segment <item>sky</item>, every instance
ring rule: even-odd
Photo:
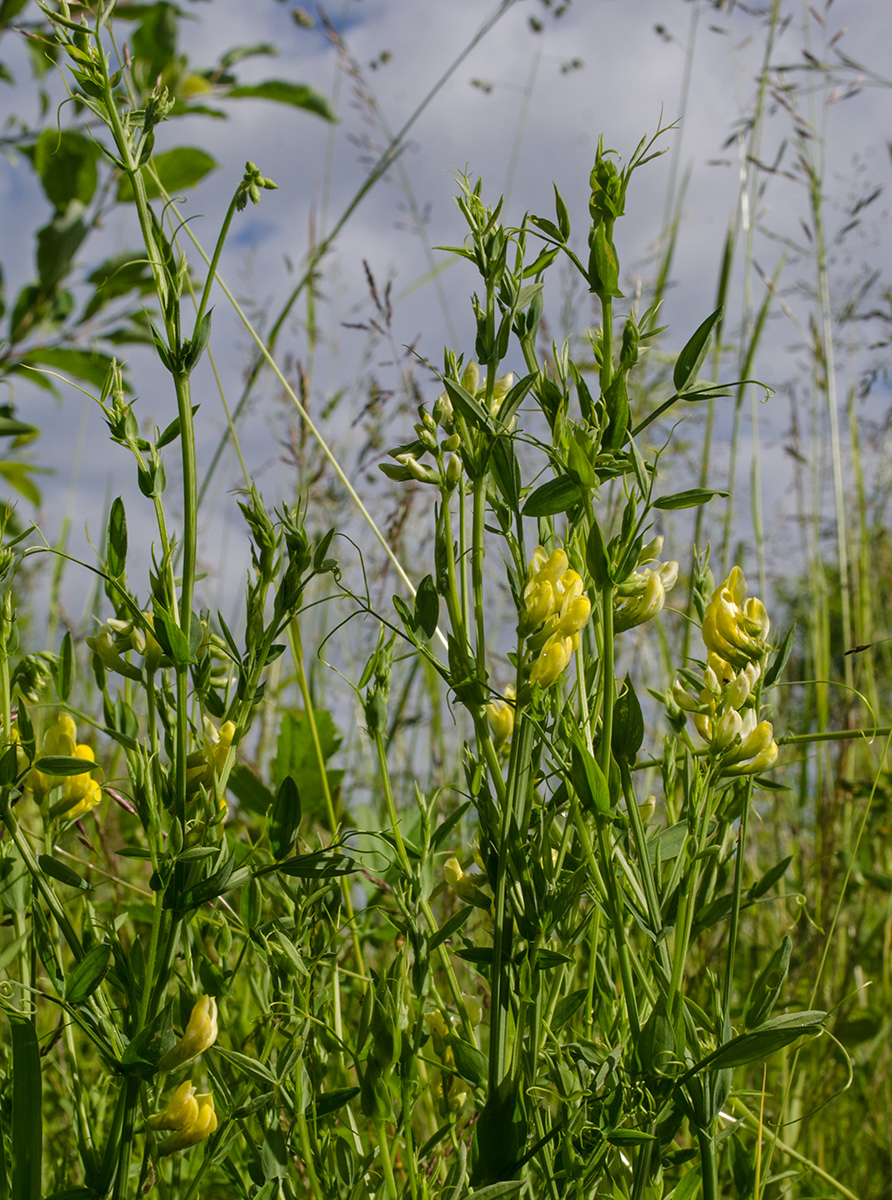
[[[345,0],[325,10],[343,45],[336,49],[313,4],[306,5],[312,28],[294,21],[294,5],[273,0],[190,0],[182,30],[182,46],[199,69],[234,47],[269,42],[278,52],[238,63],[239,82],[278,78],[309,83],[332,100],[338,123],[259,100],[225,101],[228,121],[184,117],[159,128],[156,149],[200,144],[220,163],[181,208],[193,232],[209,248],[247,158],[280,185],[237,218],[221,261],[221,274],[262,326],[292,287],[311,242],[327,234],[365,180],[370,163],[451,69],[451,73],[411,126],[403,154],[349,218],[322,267],[316,304],[317,337],[311,345],[300,305],[281,345],[283,364],[308,369],[312,412],[332,407],[331,434],[348,458],[356,455],[355,419],[369,399],[370,382],[398,394],[409,348],[439,367],[445,345],[471,355],[473,268],[434,247],[458,244],[465,234],[454,198],[456,170],[482,177],[484,198],[506,196],[505,219],[517,223],[525,212],[553,216],[553,183],[561,190],[582,244],[587,210],[588,178],[599,136],[625,158],[663,122],[665,154],[636,175],[616,238],[628,298],[650,280],[670,204],[685,179],[676,256],[662,317],[665,353],[676,351],[713,307],[724,239],[738,203],[743,162],[735,136],[753,109],[767,23],[759,10],[698,0],[575,0],[558,16],[540,0],[517,0],[494,22],[498,9],[475,0]],[[824,202],[835,310],[873,269],[890,279],[887,193],[851,216],[860,199],[888,185],[892,97],[885,51],[892,42],[892,9],[887,0],[838,0],[825,7],[780,3],[789,20],[773,49],[777,83],[808,81],[806,51],[838,66],[838,79],[797,100],[826,161]],[[738,325],[765,294],[759,271],[771,277],[785,258],[778,294],[752,374],[775,391],[758,409],[763,497],[769,533],[785,546],[794,505],[790,395],[810,404],[807,342],[815,274],[807,194],[795,169],[791,115],[780,101],[770,103],[759,158],[779,165],[750,211],[756,271],[732,278],[728,328]],[[60,405],[23,387],[15,395],[19,415],[44,429],[35,453],[55,473],[45,478],[41,526],[51,542],[68,512],[71,551],[89,557],[112,496],[123,493],[136,513],[141,503],[125,453],[103,442],[105,428],[94,404],[71,391]],[[48,219],[47,206],[25,160],[0,162],[0,254],[9,295],[31,278],[34,230]],[[291,415],[273,387],[265,387],[242,433],[246,458],[271,504],[294,498],[294,468],[281,460]],[[227,453],[212,488],[203,559],[218,597],[245,549],[231,490],[241,482],[236,458]],[[249,338],[221,295],[215,295],[214,345],[228,400],[234,403],[250,350]],[[565,271],[547,294],[546,318],[555,337],[599,322],[596,304],[572,291]],[[164,427],[174,414],[164,371],[136,354],[139,418]],[[196,377],[200,461],[206,467],[223,426],[222,406],[206,361]],[[865,350],[861,327],[838,328],[837,385],[842,399],[883,352]],[[137,244],[131,213],[119,207],[82,264],[85,274],[110,253]],[[739,472],[743,483],[734,517],[742,542],[750,538],[749,493],[753,442],[749,398],[744,408]],[[390,338],[376,340],[358,328],[370,318],[368,272],[394,302]],[[879,382],[863,413],[871,428],[885,419],[889,385]],[[7,38],[2,55],[23,82],[15,101],[30,104],[23,56]],[[68,594],[75,619],[87,592],[72,578]],[[727,458],[717,452],[710,483],[723,486]],[[427,401],[437,394],[428,372],[415,367]],[[732,402],[718,416],[720,433],[729,434]],[[493,25],[462,61],[455,63],[489,20]],[[364,459],[370,471],[388,447],[382,445]],[[841,244],[831,244],[837,231],[857,218]],[[839,51],[866,70],[844,67]]]

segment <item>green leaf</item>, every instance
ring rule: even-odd
[[[303,814],[316,816],[327,823],[327,806],[322,776],[308,717],[304,711],[288,710],[283,714],[276,745],[276,753],[272,765],[272,778],[278,786],[287,775],[292,777],[300,795]],[[340,747],[341,736],[330,713],[322,708],[314,711],[315,731],[323,761],[327,763]],[[344,770],[326,768],[326,781],[332,800],[336,802]]]
[[[306,1111],[306,1115],[318,1119],[328,1115],[349,1102],[360,1092],[360,1087],[342,1087],[319,1094]]]
[[[475,1086],[479,1086],[486,1080],[488,1071],[488,1061],[486,1056],[477,1048],[454,1035],[450,1035],[447,1042],[452,1049],[456,1072],[463,1078]]]
[[[120,1067],[123,1074],[146,1080],[151,1079],[155,1072],[157,1063],[169,1045],[172,1046],[173,1040],[170,1034],[170,1013],[171,1005],[169,1002],[126,1046],[121,1057]]]
[[[787,976],[792,950],[792,939],[785,935],[780,946],[773,954],[751,987],[744,1006],[743,1020],[745,1028],[750,1029],[761,1026],[769,1017],[779,997],[782,986]]]
[[[584,809],[609,815],[611,809],[608,784],[598,763],[578,734],[572,745],[571,760],[571,780]]]
[[[468,906],[461,909],[446,921],[444,925],[428,939],[428,950],[430,954],[461,928],[474,910],[474,906]]]
[[[765,872],[749,889],[747,895],[750,900],[758,899],[767,893],[785,874],[792,860],[792,855],[786,857]]]
[[[593,521],[586,543],[586,564],[599,591],[605,588],[611,581],[610,563],[602,532],[597,522]]]
[[[266,873],[272,869],[289,877],[309,879],[323,879],[352,873],[358,869],[356,862],[348,856],[328,851],[319,851],[312,853],[293,857],[257,873]]]
[[[239,85],[230,89],[225,95],[229,98],[259,98],[307,110],[327,120],[334,121],[338,118],[326,97],[308,85],[282,80],[269,80],[255,85]]]
[[[42,1146],[43,1133],[42,1116],[41,1060],[34,1023],[7,1010],[6,1014],[10,1024],[12,1047],[11,1080],[11,1102],[12,1200],[41,1200]]]
[[[544,517],[566,512],[581,501],[582,495],[580,487],[570,476],[561,476],[548,481],[534,490],[528,497],[522,509],[523,515],[529,517]]]
[[[648,856],[652,866],[676,858],[681,852],[686,842],[688,834],[688,827],[687,822],[680,822],[662,831],[648,841]]]
[[[765,673],[764,684],[765,689],[772,686],[780,676],[789,658],[792,651],[795,632],[795,623],[789,629],[771,665]]]
[[[711,336],[722,315],[724,307],[720,305],[698,328],[679,354],[673,373],[673,382],[677,392],[682,393],[696,380],[701,366],[706,356]]]
[[[156,605],[153,609],[153,626],[154,634],[164,652],[175,664],[186,665],[192,661],[187,641],[184,633],[171,616],[163,609]]]
[[[29,365],[44,366],[75,377],[97,388],[101,389],[113,361],[109,355],[96,351],[90,351],[57,347],[59,348],[41,348],[30,351],[21,361]]]
[[[583,1003],[588,993],[586,988],[580,988],[561,998],[556,1005],[551,1022],[551,1029],[555,1032],[568,1021]]]
[[[107,536],[107,569],[112,578],[119,578],[124,572],[127,554],[127,529],[125,509],[121,498],[117,497],[112,504],[109,518]]]
[[[96,991],[108,971],[112,957],[112,947],[106,943],[101,943],[88,951],[84,958],[67,977],[65,985],[65,1000],[71,1004],[81,1003]]]
[[[416,629],[420,630],[426,640],[430,640],[436,631],[439,613],[439,599],[433,577],[429,574],[423,578],[416,592],[414,614],[414,621]]]
[[[88,205],[94,196],[98,182],[97,159],[101,153],[100,147],[93,139],[73,130],[59,130],[54,127],[42,132],[32,147],[23,150],[33,163],[46,196],[58,212],[66,210],[71,200],[75,200],[84,206]]]
[[[57,881],[77,890],[87,891],[92,890],[89,883],[65,864],[49,855],[41,854],[36,859],[43,873]]]
[[[614,706],[613,727],[611,743],[613,752],[618,761],[633,765],[644,739],[644,724],[640,705],[629,675],[627,674],[623,691]]]
[[[192,187],[218,166],[217,161],[204,151],[194,147],[177,147],[152,157],[150,168],[142,170],[147,199],[152,200],[162,197],[162,188],[170,195]],[[118,202],[130,203],[133,199],[133,191],[130,179],[125,175],[120,181],[116,197]]]
[[[70,271],[74,257],[87,235],[87,226],[82,218],[83,206],[77,201],[72,201],[65,212],[57,214],[51,222],[37,232],[36,262],[40,286],[46,292],[52,292]]]
[[[653,501],[653,507],[662,510],[674,510],[700,506],[717,496],[725,498],[730,494],[726,491],[718,489],[694,488],[659,498]]]
[[[476,398],[457,382],[449,378],[444,378],[443,383],[449,397],[457,411],[473,426],[481,430],[492,434],[496,432],[492,417]]]
[[[73,648],[73,643],[70,631],[67,631],[62,640],[59,657],[54,674],[54,683],[57,694],[62,704],[67,703],[70,695],[75,673],[75,658]]]
[[[60,777],[66,777],[86,774],[93,770],[99,770],[98,765],[85,759],[71,756],[49,755],[37,759],[34,764],[35,768],[45,774]]]
[[[301,802],[298,788],[293,778],[289,774],[282,781],[277,790],[270,815],[269,834],[270,847],[276,859],[282,859],[288,854],[294,842],[301,818]]]
[[[242,806],[256,815],[263,815],[267,813],[274,802],[274,795],[251,769],[243,764],[236,763],[231,771],[228,782],[229,789]]]
[[[813,1037],[820,1033],[827,1015],[825,1011],[809,1010],[803,1012],[784,1014],[771,1019],[749,1032],[731,1039],[700,1064],[697,1069],[707,1066],[712,1070],[736,1067],[763,1060],[776,1051],[805,1036]]]

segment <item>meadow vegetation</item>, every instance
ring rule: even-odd
[[[618,153],[606,128],[590,172],[588,211],[571,213],[556,187],[553,208],[510,225],[486,178],[455,177],[464,240],[439,252],[461,258],[475,330],[471,344],[446,344],[441,362],[409,365],[386,417],[372,392],[331,401],[361,418],[362,448],[345,444],[309,406],[312,379],[282,364],[294,306],[312,308],[330,249],[355,206],[397,160],[406,131],[389,140],[354,204],[307,255],[291,296],[260,333],[216,269],[240,214],[277,186],[266,164],[225,164],[233,195],[218,235],[206,245],[172,200],[202,178],[213,161],[199,146],[170,150],[166,132],[189,109],[248,96],[331,120],[330,101],[299,83],[239,84],[237,55],[204,71],[177,50],[179,11],[171,4],[2,2],[0,34],[27,37],[38,77],[54,62],[72,100],[37,129],[15,124],[7,139],[37,175],[53,215],[36,236],[36,279],[9,300],[0,370],[9,386],[88,392],[109,451],[131,464],[136,489],[109,501],[104,541],[91,561],[75,562],[28,518],[39,502],[40,431],[9,402],[0,413],[6,486],[0,557],[0,1080],[0,1189],[15,1200],[274,1198],[746,1200],[889,1197],[892,976],[888,650],[882,605],[891,570],[883,434],[861,415],[886,370],[889,286],[857,278],[838,296],[821,179],[820,106],[857,88],[858,65],[812,41],[802,78],[774,66],[784,5],[750,15],[766,53],[753,104],[733,136],[746,164],[710,311],[678,331],[668,288],[684,195],[676,190],[652,278],[627,287],[625,205],[674,136],[662,128]],[[221,457],[199,461],[195,433],[210,403],[192,376],[213,360],[215,326],[229,307],[256,347],[236,396],[223,395],[229,444],[238,446],[244,413],[270,379],[289,404],[294,493],[264,496],[249,470],[232,502],[251,545],[238,620],[224,617],[201,577],[199,545],[208,489]],[[790,394],[801,547],[778,562],[759,504],[758,401],[783,384]],[[791,257],[807,309],[808,365],[794,380],[756,380],[765,326],[786,303],[778,282]],[[758,276],[750,217],[779,171],[800,182],[808,247],[782,243],[772,279]],[[160,362],[176,417],[164,428],[146,428],[127,354],[150,349]],[[83,276],[79,265],[111,206],[127,206],[138,246]],[[89,624],[71,622],[59,601],[63,569],[95,580]],[[788,161],[761,162],[762,125],[770,105],[790,116]],[[840,398],[834,357],[869,340],[873,366]],[[369,273],[372,339],[390,338],[391,295]],[[732,520],[744,461],[752,470],[753,521],[745,532]],[[558,342],[549,281],[561,274],[574,327]],[[150,569],[132,570],[134,538],[152,544]],[[47,626],[24,615],[45,590]],[[717,432],[724,412],[734,415],[729,449]],[[333,29],[347,71],[361,74]]]

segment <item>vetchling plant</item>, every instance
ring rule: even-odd
[[[68,633],[55,656],[20,655],[11,588],[20,561],[41,548],[26,536],[6,536],[0,561],[0,766],[5,979],[0,1000],[11,1029],[10,1104],[0,1107],[1,1167],[16,1197],[210,1196],[488,1200],[511,1196],[718,1199],[750,1150],[735,1115],[749,1109],[742,1068],[822,1028],[824,1011],[779,1012],[793,942],[785,936],[756,978],[743,983],[737,966],[747,904],[769,893],[784,865],[749,881],[745,851],[754,794],[779,754],[767,700],[791,645],[773,646],[769,616],[736,567],[717,586],[702,558],[693,584],[703,647],[641,705],[632,639],[659,620],[679,567],[662,556],[661,514],[709,502],[710,490],[660,491],[660,456],[644,433],[668,409],[725,393],[698,378],[719,313],[706,319],[675,360],[672,395],[632,413],[654,314],[613,315],[621,276],[614,232],[632,176],[655,152],[645,140],[622,170],[601,144],[593,167],[586,255],[576,254],[567,207],[556,192],[556,220],[534,217],[510,229],[465,179],[458,199],[469,233],[458,252],[479,271],[474,352],[446,351],[441,393],[383,469],[390,479],[431,489],[434,558],[411,603],[398,597],[357,686],[388,828],[357,830],[343,824],[302,659],[301,612],[317,575],[348,589],[329,553],[331,533],[312,543],[303,506],[268,511],[253,485],[240,502],[253,548],[241,627],[196,606],[197,471],[190,379],[212,334],[209,301],[223,239],[236,212],[271,184],[250,162],[237,188],[194,310],[183,299],[190,271],[166,212],[146,198],[154,144],[169,102],[162,88],[135,107],[127,62],[112,65],[106,4],[91,25],[47,9],[85,105],[105,130],[106,151],[129,182],[162,317],[152,336],[177,404],[171,424],[145,437],[115,363],[97,400],[113,442],[133,458],[140,490],[155,514],[153,566],[142,587],[128,577],[124,503],[112,503],[100,575],[111,614],[88,639],[92,675],[75,690],[76,645]],[[388,702],[400,647],[423,660],[469,723],[450,777],[465,799],[395,793],[388,761]],[[257,774],[246,765],[273,663],[290,654],[324,806],[306,813],[284,749]],[[564,254],[600,302],[602,327],[589,333],[594,366],[538,344],[545,272]],[[183,481],[179,526],[166,497],[165,452],[179,447]],[[497,597],[511,604],[510,639],[494,618]]]

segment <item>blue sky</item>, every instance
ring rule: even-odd
[[[384,387],[399,387],[398,371],[384,364],[409,343],[439,365],[446,341],[469,354],[472,344],[469,293],[477,284],[467,263],[446,266],[434,288],[429,265],[446,261],[434,248],[463,238],[452,171],[483,175],[486,197],[509,190],[505,216],[515,222],[527,211],[552,215],[552,180],[558,184],[583,239],[588,176],[599,134],[626,157],[642,136],[682,118],[663,139],[668,153],[638,174],[617,237],[628,297],[649,276],[663,226],[670,183],[688,179],[672,283],[663,312],[667,351],[678,348],[713,306],[722,246],[745,166],[730,136],[752,108],[764,42],[764,22],[738,8],[692,0],[576,0],[558,20],[532,0],[518,0],[463,62],[417,121],[400,161],[355,212],[323,267],[317,316],[321,337],[311,354],[301,309],[281,349],[293,361],[312,362],[311,399],[315,412],[342,391],[334,433],[344,439],[372,372]],[[254,311],[272,313],[292,285],[312,236],[323,236],[363,181],[370,156],[405,121],[495,8],[473,0],[345,0],[329,13],[361,75],[352,78],[320,27],[303,29],[277,0],[216,0],[187,7],[199,19],[183,27],[184,45],[198,67],[235,46],[270,41],[279,53],[239,64],[240,80],[283,78],[308,82],[333,99],[338,125],[261,101],[228,102],[229,121],[192,118],[169,122],[158,130],[157,150],[190,143],[208,148],[221,165],[188,199],[184,211],[198,237],[208,246],[248,157],[281,186],[239,217],[221,263],[222,275]],[[826,41],[848,26],[836,48],[868,69],[855,94],[815,108],[826,156],[826,221],[831,237],[859,197],[888,182],[892,92],[882,75],[892,39],[892,8],[886,0],[835,0],[821,25],[797,2],[781,5],[791,18],[775,49],[773,63],[790,68],[777,79],[804,79],[805,46],[821,58]],[[778,391],[760,411],[766,504],[780,531],[789,517],[791,468],[784,450],[791,415],[784,388],[803,361],[813,270],[800,220],[808,211],[800,182],[773,175],[753,212],[755,262],[772,276],[788,239],[783,305],[778,305],[753,373]],[[74,393],[60,406],[21,390],[20,414],[45,428],[38,452],[55,467],[42,517],[51,540],[66,507],[72,512],[72,546],[87,556],[84,528],[98,541],[109,496],[133,490],[129,462],[112,447],[95,456],[105,430],[98,412]],[[31,234],[49,215],[26,163],[0,165],[0,194],[7,217],[0,237],[8,294],[30,279]],[[287,498],[293,481],[280,459],[288,412],[268,388],[245,429],[245,451],[271,501]],[[889,279],[888,202],[884,191],[834,254],[833,271],[841,286],[873,266]],[[209,570],[218,570],[243,543],[224,498],[239,479],[235,457],[224,459],[207,540]],[[216,297],[215,336],[219,367],[233,401],[249,354],[249,341],[221,297]],[[343,327],[369,317],[365,261],[381,287],[393,281],[393,346],[370,346],[363,333]],[[165,426],[172,401],[162,372],[137,357],[142,418]],[[202,403],[201,452],[206,462],[222,427],[222,408],[205,362],[195,384]],[[760,158],[771,162],[787,138],[782,168],[793,165],[790,115],[776,103],[766,121]],[[112,213],[95,258],[137,244],[129,212]],[[839,346],[838,385],[843,396],[868,361]],[[561,288],[551,290],[547,313],[554,335],[561,333]],[[733,282],[733,322],[741,318],[745,280]],[[578,321],[596,325],[597,310],[579,296]],[[70,465],[80,429],[85,451],[72,484]],[[690,89],[683,110],[682,79],[692,38]],[[745,540],[748,506],[744,488],[738,519]],[[763,284],[753,274],[753,303],[761,302]],[[542,33],[531,32],[529,17],[542,18]],[[717,487],[727,466],[716,459]],[[411,210],[424,215],[420,232]]]

